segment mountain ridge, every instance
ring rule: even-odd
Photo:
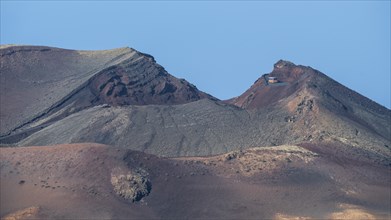
[[[16,133],[25,125],[52,112],[58,112],[55,108],[61,108],[64,112],[64,107],[68,109],[67,115],[84,108],[98,104],[131,104],[125,102],[132,102],[137,104],[182,103],[203,98],[217,99],[205,93],[201,92],[193,85],[184,80],[178,80],[165,71],[163,67],[157,64],[153,57],[130,48],[120,48],[112,50],[92,51],[85,51],[65,50],[58,48],[32,46],[11,46],[0,49],[0,54],[2,58],[1,73],[2,71],[1,81],[3,85],[0,97],[3,103],[1,111],[2,124],[0,133],[4,136]],[[125,65],[136,65],[132,68],[140,68],[132,71],[141,78],[130,82]],[[21,70],[12,63],[21,63],[28,67]],[[30,57],[28,61],[23,61],[23,57],[18,56],[19,53],[31,53],[23,56]],[[141,91],[137,86],[141,83],[155,83],[149,87],[142,85]],[[18,91],[20,87],[24,87],[26,91],[31,88],[29,92],[22,92]],[[19,99],[24,102],[12,103],[12,99]],[[47,62],[53,65],[41,66],[42,62]],[[128,92],[127,88],[133,85],[132,91]],[[161,96],[154,96],[154,92],[161,93]],[[24,113],[22,109],[29,109],[29,113]],[[40,73],[36,76],[29,76],[35,72]],[[41,81],[46,78],[55,78],[52,80]],[[54,71],[59,71],[57,75],[50,74]],[[156,77],[148,80],[146,76],[152,76]],[[136,74],[141,71],[148,75]],[[143,92],[142,88],[151,89]],[[61,65],[56,65],[55,62],[61,62]],[[44,53],[52,53],[49,57]],[[81,93],[78,97],[74,97],[77,93]],[[24,108],[16,108],[23,104]],[[90,65],[91,60],[96,62]],[[84,67],[78,69],[78,65]],[[42,80],[34,80],[35,77]],[[35,107],[35,103],[41,104]],[[120,71],[121,77],[117,75]],[[9,120],[13,121],[12,125]]]

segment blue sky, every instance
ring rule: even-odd
[[[186,79],[201,89],[221,99],[227,99],[241,94],[260,76],[271,71],[274,63],[281,58],[295,63],[313,67],[352,89],[389,108],[391,107],[390,88],[391,77],[390,62],[390,1],[226,1],[193,1],[189,2],[171,1],[62,1],[1,1],[1,44],[20,44],[43,45],[72,49],[96,50],[128,46],[151,55],[174,76]],[[370,77],[375,77],[379,80],[375,83]]]

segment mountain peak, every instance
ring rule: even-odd
[[[265,106],[275,103],[282,99],[287,97],[300,90],[307,80],[313,76],[314,76],[317,71],[309,67],[297,65],[289,61],[284,60],[280,60],[274,64],[274,69],[269,73],[263,75],[255,81],[255,83],[246,91],[241,95],[235,98],[227,101],[228,103],[233,104],[239,107],[251,109],[255,108],[259,108]]]
[[[289,61],[280,59],[280,60],[275,63],[274,66],[275,69],[280,69],[288,67],[297,66],[294,63]]]
[[[287,82],[291,82],[296,81],[305,76],[313,75],[316,71],[312,68],[300,65],[297,65],[289,61],[283,60],[279,60],[278,62],[274,64],[274,68],[272,72],[268,75],[271,77],[276,77],[280,81]]]

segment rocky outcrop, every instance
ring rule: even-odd
[[[198,90],[195,86],[182,79],[178,79],[167,73],[163,67],[157,64],[153,58],[140,53],[136,56],[120,64],[104,70],[95,76],[91,81],[88,87],[94,96],[94,98],[91,102],[102,104],[105,103],[115,106],[122,105],[147,105],[154,104],[158,105],[177,104],[181,104],[196,101],[203,98],[216,99],[211,96]]]
[[[149,194],[151,190],[151,182],[148,178],[148,173],[140,168],[136,170],[124,172],[119,169],[114,169],[111,175],[111,182],[115,193],[119,196],[128,201],[134,202],[140,200]]]

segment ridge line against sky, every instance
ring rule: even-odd
[[[170,73],[179,78],[184,78],[202,90],[221,99],[228,99],[239,95],[251,86],[254,81],[263,74],[271,71],[274,63],[281,59],[288,60],[301,65],[310,66],[326,74],[339,82],[388,108],[391,108],[390,26],[390,1],[276,1],[215,1],[211,2],[201,1],[184,2],[174,1],[116,1],[55,2],[47,1],[1,1],[1,44],[19,44],[51,46],[70,49],[87,50],[109,49],[128,46],[145,53],[151,54]]]

